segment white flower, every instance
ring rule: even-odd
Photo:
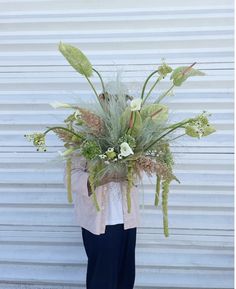
[[[102,159],[105,159],[106,157],[106,155],[105,154],[101,154],[98,156]]]
[[[122,155],[120,154],[118,154],[118,158],[121,159],[122,159]]]
[[[125,157],[129,156],[130,154],[134,154],[133,150],[132,150],[127,142],[123,142],[120,146],[121,153],[120,154]]]
[[[131,111],[137,111],[141,109],[142,99],[135,99],[131,101],[130,105]]]
[[[69,104],[56,101],[55,101],[51,103],[48,103],[54,108],[72,108],[73,106]]]
[[[103,162],[106,164],[107,164],[111,163],[108,161]]]
[[[113,152],[114,150],[114,148],[109,148],[108,147],[107,152]]]

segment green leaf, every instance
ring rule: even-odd
[[[127,107],[123,112],[121,115],[120,119],[121,129],[124,132],[128,129],[129,123],[131,112],[131,111],[130,107]]]
[[[172,73],[170,78],[175,86],[179,86],[183,84],[182,83],[190,77],[195,76],[202,76],[206,74],[201,71],[196,69],[195,69],[191,67],[186,66],[183,66],[176,68]]]
[[[134,123],[133,128],[129,130],[129,134],[134,137],[135,136],[137,136],[142,126],[142,119],[140,113],[137,111],[133,111]],[[122,114],[120,120],[121,126],[121,130],[124,132],[126,132],[129,127],[129,125],[131,114],[131,110],[128,106]]]
[[[140,131],[142,127],[142,119],[140,114],[139,111],[135,111],[133,112],[134,114],[134,124],[131,130],[131,136],[135,137],[138,136]]]
[[[144,106],[141,111],[141,115],[142,119],[146,119],[147,117],[151,117],[153,121],[158,122],[163,122],[167,120],[168,118],[168,108],[166,105],[160,104],[151,104]]]
[[[82,51],[75,47],[69,44],[67,44],[60,42],[59,46],[59,50],[69,63],[76,71],[85,76],[88,77],[92,76],[93,70],[92,71],[92,66],[90,62],[87,58],[82,52]]]

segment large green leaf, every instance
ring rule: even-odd
[[[82,51],[75,47],[69,44],[67,44],[60,42],[59,46],[59,50],[62,54],[67,60],[72,67],[78,72],[83,75],[87,77],[89,77],[92,75],[93,69],[92,71],[92,66],[90,62],[87,58],[82,52]]]
[[[140,131],[142,127],[142,119],[140,114],[139,111],[135,111],[133,112],[134,116],[134,124],[132,129],[131,130],[131,136],[135,137],[138,136]]]
[[[166,105],[160,104],[148,104],[143,107],[141,111],[141,115],[142,119],[146,119],[147,117],[151,117],[153,121],[158,122],[163,122],[167,120],[168,118],[168,108]]]
[[[190,77],[195,76],[202,76],[206,74],[201,71],[196,69],[195,69],[191,67],[186,66],[182,66],[173,70],[172,74],[171,75],[170,79],[172,79],[173,83],[175,86],[179,86],[182,85],[183,82]]]
[[[133,137],[137,136],[142,126],[142,119],[140,113],[137,111],[133,111],[134,123],[132,129],[131,129],[127,132],[130,133]],[[120,119],[121,127],[122,131],[125,132],[127,131],[129,127],[129,123],[131,115],[131,111],[130,107],[127,107],[125,111],[122,114]]]

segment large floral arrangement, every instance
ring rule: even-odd
[[[75,153],[86,158],[89,172],[89,182],[93,200],[97,210],[100,210],[96,195],[96,188],[104,177],[111,175],[126,183],[126,190],[128,213],[132,209],[130,194],[135,181],[142,178],[143,173],[156,177],[156,184],[154,205],[158,207],[159,199],[161,199],[163,218],[164,235],[168,237],[168,196],[170,183],[174,180],[179,182],[173,171],[174,160],[170,148],[170,144],[175,138],[185,135],[199,139],[212,133],[216,130],[208,121],[208,114],[204,111],[198,115],[175,123],[170,123],[168,116],[168,106],[162,103],[163,99],[171,93],[175,87],[180,87],[189,77],[205,75],[201,71],[193,68],[196,62],[189,66],[181,66],[174,69],[164,62],[146,78],[140,92],[140,96],[135,98],[131,96],[126,88],[119,80],[105,84],[101,75],[92,65],[85,55],[77,48],[68,44],[60,43],[59,50],[73,68],[86,79],[94,92],[95,98],[93,102],[83,102],[76,104],[57,103],[57,107],[69,108],[73,112],[64,121],[63,126],[50,127],[43,132],[25,134],[25,137],[37,147],[37,151],[46,151],[45,135],[52,130],[64,143],[65,150],[62,157],[66,160],[68,201],[72,203],[71,180],[71,159]],[[166,91],[159,94],[153,102],[148,101],[156,86],[169,76],[170,86]],[[95,73],[101,83],[102,90],[99,94],[92,82],[92,77]],[[178,129],[184,132],[176,137],[173,133]],[[150,85],[151,78],[155,81]]]

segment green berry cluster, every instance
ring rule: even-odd
[[[81,148],[82,155],[87,159],[92,160],[96,158],[102,152],[101,149],[100,145],[95,141],[91,140],[87,140],[83,142]]]

